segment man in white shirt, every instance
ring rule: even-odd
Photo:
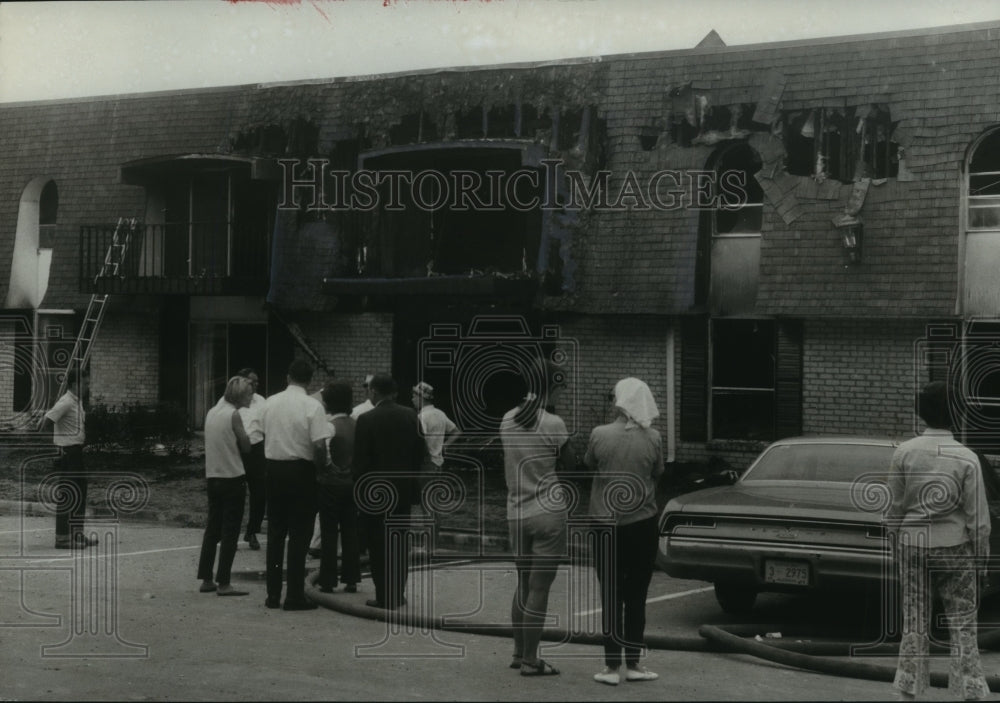
[[[82,399],[87,393],[89,386],[89,377],[81,374],[76,366],[67,371],[67,390],[44,416],[43,431],[53,433],[53,443],[61,452],[53,467],[59,478],[58,502],[56,514],[56,530],[55,547],[59,549],[82,548],[97,545],[97,539],[86,535],[83,531],[87,500],[87,478],[83,461],[83,448],[85,440],[85,413]]]
[[[282,569],[286,535],[288,539],[287,574],[287,593],[283,608],[287,610],[311,610],[317,605],[306,600],[304,592],[305,560],[317,507],[317,491],[316,472],[326,466],[327,444],[332,432],[321,403],[307,394],[306,389],[312,378],[313,368],[304,360],[296,360],[289,366],[286,389],[267,398],[260,415],[267,469],[268,542],[266,552],[267,608],[279,608],[282,589]]]
[[[260,545],[256,535],[260,532],[266,505],[266,491],[265,478],[266,470],[263,440],[264,436],[261,428],[259,414],[266,399],[257,392],[259,384],[259,376],[253,368],[243,368],[236,374],[251,381],[254,390],[250,406],[238,409],[251,445],[250,452],[243,455],[249,498],[249,513],[244,538],[251,550],[260,550]]]

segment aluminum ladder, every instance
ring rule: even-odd
[[[91,297],[64,374],[56,398],[60,397],[66,392],[68,372],[75,365],[81,370],[85,368],[89,360],[98,330],[103,320],[109,295],[95,293]],[[113,236],[101,268],[94,280],[111,277],[123,276],[121,270],[124,259],[137,225],[136,217],[128,219],[119,217]]]

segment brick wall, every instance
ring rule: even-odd
[[[378,372],[392,372],[392,313],[338,314],[328,313],[320,315],[313,315],[299,322],[302,331],[313,343],[316,351],[334,371],[336,378],[351,381],[356,405],[365,399],[363,381],[366,374]],[[315,375],[311,390],[319,389],[325,380],[322,373]]]
[[[136,403],[146,405],[156,404],[159,394],[159,316],[146,311],[117,311],[106,316],[98,332],[89,363],[91,372],[91,402],[115,405]]]
[[[927,380],[924,369],[917,378],[914,360],[916,344],[924,335],[925,324],[920,321],[836,321],[806,321],[804,337],[803,431],[807,433],[852,434],[906,438],[914,434],[913,393],[919,384]]]
[[[575,341],[578,361],[575,375],[571,380],[576,402],[576,432],[573,446],[582,454],[593,427],[609,421],[607,395],[617,381],[630,376],[638,378],[648,384],[662,415],[652,426],[660,431],[666,445],[667,399],[667,337],[670,326],[670,318],[649,316],[567,316],[559,320],[561,337]]]

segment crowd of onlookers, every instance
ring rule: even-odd
[[[206,470],[209,511],[199,566],[200,590],[226,596],[248,594],[231,585],[231,569],[238,542],[247,488],[250,494],[250,515],[243,536],[251,549],[261,549],[257,538],[267,506],[267,607],[303,611],[317,606],[305,596],[305,562],[310,551],[321,559],[316,588],[329,594],[343,584],[345,592],[356,593],[362,577],[361,554],[366,550],[375,594],[366,605],[392,611],[405,604],[409,557],[405,540],[397,539],[426,482],[445,467],[445,451],[461,436],[461,430],[434,402],[434,387],[422,381],[411,389],[412,408],[397,402],[397,383],[387,374],[365,377],[366,399],[354,406],[350,383],[337,381],[326,384],[317,394],[307,394],[313,369],[301,360],[289,366],[286,389],[265,399],[256,393],[257,373],[247,368],[229,380],[224,394],[205,419]],[[626,680],[653,680],[657,675],[639,666],[645,622],[645,599],[652,574],[657,540],[655,487],[664,467],[659,433],[649,425],[659,414],[646,383],[630,378],[618,383],[608,398],[618,417],[594,430],[584,462],[596,472],[590,510],[598,527],[603,525],[614,538],[594,540],[594,563],[601,586],[606,667],[594,679],[616,685],[624,662]],[[562,387],[543,363],[524,382],[522,402],[503,416],[498,428],[504,456],[509,536],[518,576],[511,606],[514,649],[510,665],[524,676],[558,675],[558,670],[538,656],[550,587],[567,551],[568,506],[556,471],[576,464],[569,454],[569,431],[556,411]],[[602,497],[621,474],[636,480],[634,505],[612,508]]]
[[[412,388],[413,409],[396,402],[397,383],[386,373],[365,378],[366,401],[354,406],[350,383],[331,382],[317,394],[307,394],[314,369],[299,359],[289,366],[286,389],[265,399],[256,393],[259,377],[250,368],[229,379],[222,398],[207,413],[204,425],[208,512],[198,569],[201,591],[226,596],[248,595],[230,583],[248,489],[251,509],[244,536],[251,550],[262,548],[257,538],[266,509],[268,520],[266,554],[267,607],[301,611],[318,607],[305,596],[305,564],[318,512],[320,555],[319,591],[330,593],[342,582],[346,592],[356,592],[362,577],[359,554],[366,549],[376,596],[365,604],[390,611],[406,604],[407,542],[397,532],[405,531],[419,480],[442,470],[445,450],[461,431],[434,403],[434,388],[422,381]],[[977,561],[989,557],[990,516],[978,456],[953,438],[948,389],[940,382],[927,384],[916,399],[925,432],[897,447],[889,473],[891,503],[885,517],[902,585],[903,628],[894,686],[905,700],[914,698],[928,687],[928,622],[932,597],[940,597],[953,634],[949,687],[959,698],[982,698],[989,694],[976,644]],[[639,665],[644,639],[646,599],[657,547],[656,484],[664,470],[661,437],[651,425],[660,413],[646,383],[626,377],[608,395],[608,423],[593,428],[583,462],[593,473],[589,512],[593,520],[592,557],[600,587],[605,668],[593,677],[603,684],[656,679],[658,675]],[[525,676],[549,676],[560,672],[538,655],[551,584],[567,552],[568,498],[559,483],[558,469],[574,467],[566,424],[557,413],[562,378],[541,361],[522,381],[521,402],[503,416],[498,429],[504,456],[509,538],[518,577],[510,611],[514,644],[510,666]],[[80,550],[97,544],[83,529],[87,484],[83,455],[87,378],[73,368],[67,373],[67,391],[45,415],[43,426],[59,449],[55,548]]]

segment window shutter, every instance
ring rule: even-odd
[[[680,429],[681,439],[687,441],[707,441],[707,419],[708,407],[707,403],[708,355],[708,325],[705,316],[681,318],[681,408]]]
[[[776,358],[775,423],[775,439],[802,434],[802,382],[803,326],[801,320],[782,320],[777,323]]]

